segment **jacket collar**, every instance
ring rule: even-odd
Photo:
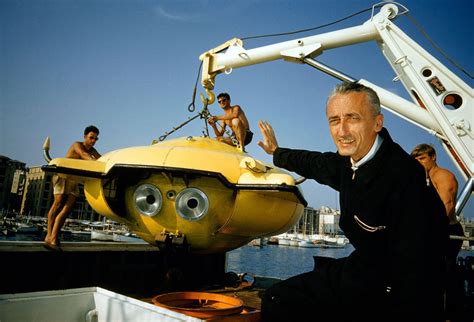
[[[393,141],[388,131],[384,128],[378,133],[383,141],[373,157],[371,159],[359,166],[355,173],[354,179],[358,181],[361,180],[368,183],[377,176],[383,165],[382,159],[388,150]],[[349,161],[349,167],[352,165]]]

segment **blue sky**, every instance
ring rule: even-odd
[[[232,1],[228,0],[175,1],[49,0],[0,0],[0,154],[25,162],[30,166],[43,165],[42,145],[48,135],[52,141],[51,156],[63,156],[71,143],[82,138],[82,130],[89,124],[97,125],[102,130],[96,148],[102,153],[131,146],[146,145],[193,115],[186,109],[191,100],[199,66],[199,55],[232,38],[284,32],[308,28],[328,23],[370,7],[377,2],[361,0],[279,0]],[[218,75],[215,92],[230,92],[233,104],[239,104],[245,111],[255,133],[254,142],[246,149],[250,155],[265,161],[272,161],[256,144],[261,137],[257,127],[258,119],[268,120],[274,127],[281,146],[333,152],[335,148],[330,138],[324,111],[327,94],[338,81],[308,66],[276,61],[235,70],[229,75]],[[472,21],[473,0],[413,1],[401,2],[444,51],[472,74],[473,41]],[[409,98],[401,84],[392,82],[394,73],[374,42],[329,51],[320,56],[319,60],[357,79],[364,78],[403,97]],[[455,172],[461,187],[465,182],[435,137],[385,111],[385,124],[394,138],[407,152],[421,142],[434,144],[439,153],[438,164]],[[308,204],[316,208],[322,205],[338,208],[337,194],[329,188],[308,180],[302,185]],[[312,32],[289,36],[244,41],[246,49],[357,25],[369,19],[371,13],[365,13],[343,23]],[[406,18],[400,17],[395,23],[471,86],[473,82],[438,55]],[[204,127],[203,121],[195,120],[169,138],[201,134]],[[464,213],[472,217],[472,199]],[[218,114],[220,108],[215,104],[210,106],[212,114]],[[197,96],[197,109],[202,107]],[[198,86],[198,96],[203,90]]]

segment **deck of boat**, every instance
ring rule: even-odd
[[[160,250],[157,247],[145,242],[135,243],[100,242],[90,241],[92,242],[61,242],[61,246],[59,252],[87,252],[94,251],[92,252],[101,251],[152,251],[156,252]],[[7,252],[54,252],[44,246],[44,243],[40,241],[0,241],[0,253]]]
[[[0,241],[0,255],[2,259],[2,276],[6,277],[0,285],[0,294],[19,293],[70,289],[86,287],[99,287],[150,303],[155,295],[176,291],[203,291],[238,297],[244,302],[244,306],[250,309],[259,311],[261,306],[261,293],[270,285],[280,280],[279,279],[257,276],[247,277],[234,287],[226,287],[222,282],[225,278],[225,253],[202,255],[161,251],[158,247],[145,243],[91,242],[62,242],[60,251],[52,251],[44,247],[43,242],[33,241]],[[169,278],[171,272],[179,272],[177,279]],[[258,312],[250,321],[258,321]]]
[[[98,286],[122,294],[141,294],[145,296],[155,294],[161,290],[171,289],[181,282],[190,287],[197,287],[201,285],[215,284],[217,280],[225,274],[225,253],[211,254],[193,254],[181,252],[161,251],[158,247],[145,243],[93,242],[62,242],[60,251],[51,251],[44,247],[43,242],[33,241],[0,241],[0,255],[2,259],[2,283],[0,283],[0,294],[42,291]],[[170,271],[179,271],[183,280],[175,280],[168,278]]]

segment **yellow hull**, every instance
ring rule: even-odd
[[[188,137],[161,142],[150,146],[121,149],[106,154],[97,161],[86,161],[61,158],[52,160],[48,166],[43,167],[45,171],[57,172],[83,180],[86,198],[95,211],[115,221],[127,224],[132,231],[151,244],[183,246],[187,244],[191,252],[208,253],[223,252],[237,248],[256,238],[279,234],[286,231],[298,221],[306,203],[292,176],[282,170],[256,160],[233,147],[210,138]]]

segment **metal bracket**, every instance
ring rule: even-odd
[[[308,57],[314,57],[322,53],[322,45],[319,43],[305,46],[302,40],[297,40],[301,47],[294,48],[282,51],[280,53],[284,60],[297,63],[304,63],[304,59]]]
[[[184,234],[177,230],[173,233],[163,229],[163,231],[155,236],[155,242],[157,246],[158,246],[160,250],[179,250],[177,249],[186,250],[189,248],[189,244],[187,242],[186,237]]]
[[[215,76],[223,71],[223,68],[215,68],[214,63],[214,55],[227,49],[232,46],[236,46],[243,47],[243,43],[241,39],[234,38],[202,54],[199,58],[203,63],[203,67],[201,83],[205,89],[208,96],[208,104],[213,104],[215,97],[212,91],[214,89],[215,81]]]

